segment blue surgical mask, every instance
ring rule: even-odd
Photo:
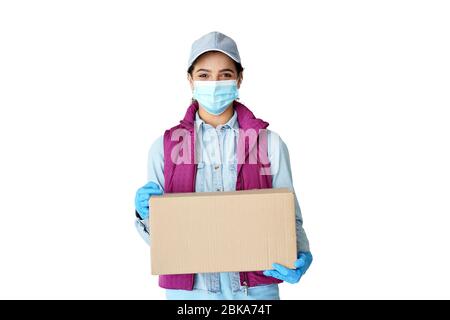
[[[233,101],[239,96],[237,86],[237,80],[222,80],[220,81],[194,81],[194,87],[193,96],[207,112],[214,115],[218,115],[222,114]]]

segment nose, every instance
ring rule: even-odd
[[[219,81],[220,79],[219,78],[219,74],[218,73],[213,75],[213,80],[215,81]]]

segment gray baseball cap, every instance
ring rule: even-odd
[[[203,36],[195,41],[192,45],[190,54],[188,62],[188,70],[194,61],[202,54],[211,51],[219,51],[227,55],[232,59],[238,63],[241,63],[240,57],[236,43],[233,39],[217,31],[213,31]]]

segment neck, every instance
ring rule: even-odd
[[[206,123],[214,127],[227,123],[233,115],[233,103],[229,104],[231,105],[221,114],[219,115],[215,115],[209,114],[200,104],[198,110],[200,118]]]

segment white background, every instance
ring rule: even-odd
[[[157,277],[150,276],[148,248],[134,229],[134,191],[146,182],[147,150],[155,138],[182,118],[191,96],[185,72],[191,42],[208,32],[218,30],[237,40],[245,70],[240,99],[260,117],[268,121],[289,147],[296,189],[315,261],[299,285],[282,284],[282,299],[339,298],[450,298],[449,216],[450,212],[450,94],[450,4],[446,1],[188,1],[78,1],[0,1],[0,298],[164,298],[164,291],[157,286]]]

